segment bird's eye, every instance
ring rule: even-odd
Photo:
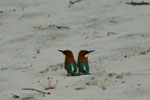
[[[83,57],[88,58],[88,54],[87,54]]]

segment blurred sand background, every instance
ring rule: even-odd
[[[15,100],[14,95],[19,96],[18,100],[149,100],[150,96],[150,18],[150,12],[149,10],[150,6],[137,6],[127,5],[126,2],[130,2],[130,0],[83,0],[72,5],[70,5],[69,0],[0,0],[0,100]],[[77,77],[68,77],[63,65],[64,59],[63,55],[56,50],[61,49],[63,50],[68,49],[72,50],[76,59],[79,51],[83,49],[88,50],[97,50],[89,55],[89,62],[91,75],[84,75]],[[56,89],[44,90],[44,88],[48,83],[47,77],[53,77],[52,84],[55,84],[57,80],[58,82]],[[46,95],[44,96],[40,93],[32,91],[26,91],[21,89],[23,88],[32,88],[51,93],[51,95]],[[135,0],[140,2],[142,0]]]

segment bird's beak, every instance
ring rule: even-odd
[[[87,52],[89,53],[94,52],[96,50],[91,50],[89,51]]]
[[[64,54],[64,51],[62,50],[57,50],[59,51]]]
[[[88,53],[83,57],[88,58],[88,54],[95,51],[96,50],[92,50],[88,51]]]
[[[66,59],[66,55],[65,55],[63,50],[57,50],[64,54],[64,58]]]

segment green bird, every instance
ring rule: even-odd
[[[88,50],[81,50],[78,55],[78,63],[79,73],[82,74],[80,73],[85,74],[90,74],[89,71],[88,57],[88,54],[96,50],[86,51]]]
[[[78,69],[75,59],[74,61],[74,57],[72,51],[68,50],[63,50],[65,51],[61,50],[57,50],[63,53],[65,57],[65,61],[64,65],[66,70],[68,74],[66,75],[71,76],[69,75],[74,76],[78,76],[79,74],[77,72],[77,67]]]

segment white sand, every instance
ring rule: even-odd
[[[13,95],[18,95],[20,100],[149,100],[150,96],[150,43],[150,17],[149,6],[133,6],[125,4],[128,0],[83,0],[80,2],[76,3],[69,8],[69,0],[0,0],[0,18],[0,100],[14,100]],[[90,71],[92,75],[73,77],[66,76],[66,72],[62,66],[64,59],[62,54],[56,50],[60,49],[64,50],[69,49],[73,51],[75,58],[77,58],[78,51],[82,49],[91,50],[97,50],[89,55]],[[45,91],[43,88],[48,84],[47,77],[52,77],[53,79],[52,85],[58,80],[58,84],[55,89]],[[46,95],[43,97],[39,92],[21,90],[24,88],[35,88],[47,92],[51,92],[51,95]],[[62,29],[59,29],[53,25],[67,26]],[[41,50],[39,54],[37,54],[37,50]],[[39,80],[42,83],[38,83]]]

